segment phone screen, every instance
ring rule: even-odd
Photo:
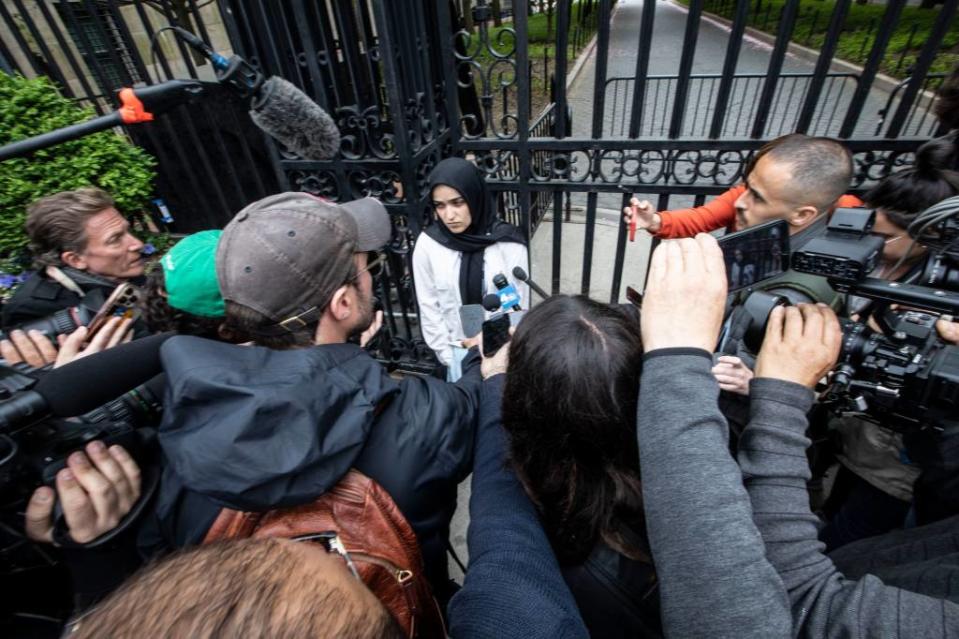
[[[774,220],[751,228],[722,236],[718,241],[723,253],[727,274],[729,292],[736,291],[781,274],[789,267],[789,242],[788,225],[785,220]]]
[[[493,318],[484,322],[482,327],[483,353],[483,357],[489,357],[496,353],[501,347],[507,343],[510,337],[509,331],[511,324],[509,314],[501,314]]]

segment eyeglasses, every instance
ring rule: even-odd
[[[381,273],[383,269],[382,266],[386,260],[386,254],[374,251],[367,252],[367,263],[366,267],[358,271],[350,280],[356,280],[363,272],[368,271],[373,279],[377,278]]]
[[[289,538],[295,542],[306,541],[318,543],[323,546],[327,553],[338,555],[343,558],[348,568],[355,578],[362,580],[354,563],[336,532],[330,531],[325,531]]]

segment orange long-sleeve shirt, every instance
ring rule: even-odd
[[[704,205],[699,207],[660,212],[661,228],[656,237],[670,239],[692,237],[699,233],[712,231],[724,227],[729,231],[735,231],[736,215],[735,202],[746,189],[746,185],[739,185],[730,189]],[[859,207],[864,204],[858,197],[846,194],[840,197],[836,207]]]

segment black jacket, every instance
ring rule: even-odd
[[[327,491],[353,466],[372,478],[388,491],[418,536],[431,580],[438,585],[445,583],[447,529],[456,505],[457,486],[471,471],[473,439],[481,384],[478,355],[471,355],[464,363],[464,378],[454,386],[433,378],[407,377],[398,382],[359,346],[341,344],[286,351],[229,345],[193,337],[175,337],[165,343],[161,352],[168,383],[159,438],[167,463],[157,500],[156,529],[140,538],[145,547],[180,547],[201,542],[222,506],[258,511],[308,502]]]
[[[17,326],[29,321],[46,317],[60,310],[80,304],[81,297],[58,282],[39,273],[33,273],[17,288],[11,298],[2,307],[2,328],[6,329]],[[116,285],[105,282],[101,285],[91,284],[80,286],[85,292],[93,288],[104,288],[104,300]]]

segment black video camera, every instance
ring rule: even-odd
[[[959,316],[959,292],[896,282],[869,277],[882,256],[883,238],[870,234],[876,213],[865,209],[838,209],[833,215],[826,232],[792,253],[790,263],[794,270],[827,278],[836,291],[875,300],[883,310],[894,303],[914,310],[881,312],[877,316],[885,332],[875,332],[864,324],[847,320],[842,321],[844,340],[840,358],[822,402],[829,408],[840,413],[860,413],[893,429],[939,428],[944,422],[959,419],[959,346],[949,345],[940,339],[934,327],[940,312]],[[936,221],[941,228],[923,227],[920,231],[940,253],[930,259],[941,265],[932,271],[938,276],[927,281],[949,282],[955,277],[953,267],[959,253],[959,233],[952,233],[959,220],[959,197],[951,214],[941,215]],[[742,306],[749,321],[743,342],[756,353],[761,343],[769,313],[776,306],[790,304],[784,296],[754,291]]]
[[[142,471],[141,494],[146,496],[155,488],[157,476],[155,427],[159,419],[164,379],[162,375],[79,417],[66,419],[47,416],[45,412],[29,408],[37,404],[29,397],[39,378],[10,367],[0,366],[0,522],[0,575],[42,565],[45,560],[43,552],[37,552],[31,544],[25,544],[22,533],[24,508],[34,490],[41,485],[54,485],[56,474],[66,466],[67,456],[97,439],[107,446],[120,445],[137,461]],[[64,546],[73,544],[58,507],[55,514],[54,540]],[[129,513],[115,530],[88,545],[94,546],[107,542],[138,516],[139,508]]]

